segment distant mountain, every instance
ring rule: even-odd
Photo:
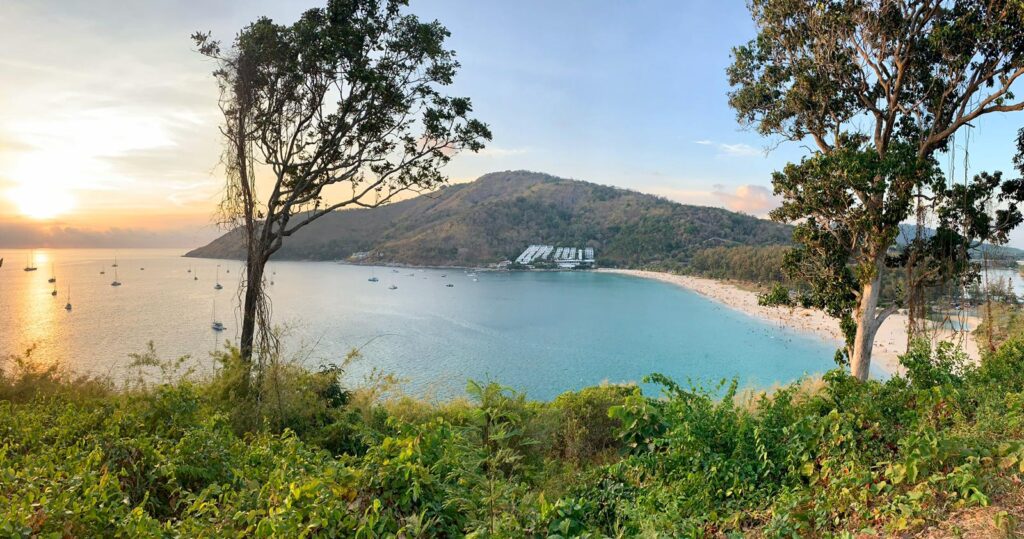
[[[337,211],[324,216],[286,240],[274,259],[342,260],[362,251],[374,253],[367,260],[418,265],[484,265],[515,258],[527,245],[537,243],[594,247],[600,266],[684,265],[697,250],[718,245],[762,245],[788,243],[792,232],[788,226],[717,208],[686,205],[638,192],[526,171],[507,171],[487,174],[472,182],[445,187],[437,192],[378,208]],[[186,255],[195,257],[243,258],[241,234],[236,230]]]
[[[976,248],[976,253],[972,252],[972,258],[976,259],[981,258],[982,254],[987,254],[990,260],[1006,262],[1014,262],[1018,260],[1024,260],[1024,250],[1018,248],[1002,245],[994,245],[986,243]],[[911,242],[916,236],[917,224],[900,224],[900,231],[895,242],[899,246],[904,246]],[[922,231],[923,238],[931,238],[935,233],[935,229],[928,227],[924,227]]]

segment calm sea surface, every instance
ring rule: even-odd
[[[351,348],[361,348],[363,359],[349,371],[354,382],[374,367],[406,379],[405,389],[414,394],[444,396],[462,393],[467,379],[494,380],[527,392],[533,398],[548,399],[564,391],[606,381],[635,381],[655,371],[684,382],[689,379],[712,385],[722,378],[738,377],[742,386],[767,386],[830,369],[837,344],[754,319],[675,286],[632,277],[588,272],[478,272],[475,277],[462,270],[423,270],[357,267],[325,262],[271,262],[274,284],[270,287],[275,321],[289,327],[286,349],[310,365],[338,362]],[[177,250],[35,250],[36,272],[24,272],[30,251],[0,249],[0,354],[18,353],[35,344],[35,357],[60,362],[79,371],[120,376],[129,360],[127,354],[144,350],[150,340],[163,358],[189,354],[199,369],[211,368],[210,352],[238,334],[237,288],[242,266],[238,262],[182,258]],[[220,335],[209,329],[216,305],[216,315],[228,328]],[[111,287],[114,255],[121,287]],[[73,310],[64,309],[69,284]],[[214,290],[218,265],[223,290]],[[51,268],[59,295],[52,297]]]

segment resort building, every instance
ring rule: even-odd
[[[555,267],[564,269],[592,268],[595,263],[595,253],[593,248],[561,247],[546,245],[530,245],[516,258],[515,263],[522,266],[537,267]]]

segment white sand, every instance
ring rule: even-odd
[[[821,311],[799,307],[767,307],[758,305],[756,293],[725,282],[706,278],[640,270],[599,269],[600,272],[615,273],[658,280],[687,288],[731,308],[780,326],[813,334],[832,343],[838,348],[843,340],[838,321]],[[890,374],[903,371],[898,361],[898,356],[905,352],[907,316],[900,314],[893,314],[884,321],[876,337],[871,358],[878,368]],[[946,340],[959,344],[972,360],[976,361],[980,358],[977,344],[971,335],[947,330],[937,332],[934,340]],[[974,328],[977,320],[972,320],[970,326]]]

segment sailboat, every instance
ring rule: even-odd
[[[37,269],[34,265],[34,250],[33,250],[30,255],[28,262],[25,268],[24,267],[24,271],[28,272],[31,271],[36,271]]]
[[[370,282],[378,282],[379,280],[375,275],[375,270],[371,269],[371,277],[367,280]]]
[[[116,287],[121,286],[121,282],[119,282],[117,274],[116,264],[114,265],[115,269],[114,271],[115,273],[114,281],[111,282],[111,286]]]
[[[69,283],[67,291],[67,295],[65,309],[66,311],[70,311],[72,310],[72,306],[70,292],[70,285]]]
[[[99,273],[100,275],[104,275],[105,273],[105,266],[103,266],[102,265],[101,270]]]
[[[56,297],[58,292],[56,286],[55,284],[50,295]]]
[[[192,269],[190,265],[187,271],[187,273],[192,273]]]
[[[211,325],[211,329],[217,332],[224,331],[225,327],[221,322],[217,320],[216,313],[216,304],[214,300],[213,305],[213,312]]]
[[[393,284],[388,287],[389,290],[394,290],[398,288],[397,285]]]
[[[115,253],[114,259],[114,263],[113,261],[112,267],[116,268],[117,266],[118,268],[117,258]]]
[[[219,283],[219,265],[217,265],[217,269],[216,274],[214,290],[220,290],[224,287]]]
[[[54,268],[52,263],[51,266],[51,276],[48,280],[48,283],[55,283],[56,281],[55,273]]]

